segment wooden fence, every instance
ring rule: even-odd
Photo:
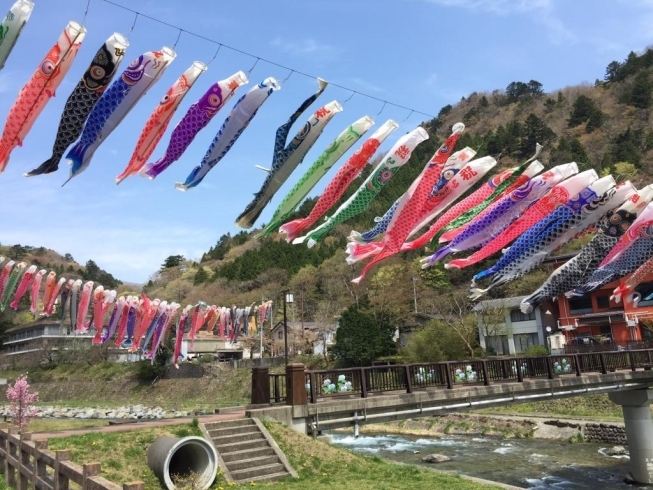
[[[126,483],[121,486],[110,481],[100,476],[101,469],[100,463],[89,463],[81,466],[71,462],[71,450],[65,450],[51,451],[47,449],[48,440],[31,441],[31,434],[18,434],[15,428],[7,429],[4,423],[5,427],[0,428],[0,464],[4,469],[4,476],[6,484],[10,487],[17,490],[37,489],[42,490],[71,490],[77,488],[84,490],[145,490],[145,484],[141,482]]]

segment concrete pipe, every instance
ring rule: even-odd
[[[174,480],[185,480],[192,476],[197,479],[193,488],[204,490],[209,489],[215,479],[218,468],[218,454],[214,447],[207,441],[200,437],[192,436],[181,438],[163,436],[156,439],[147,449],[147,462],[149,467],[156,475],[168,490],[177,490]]]

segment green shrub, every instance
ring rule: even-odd
[[[532,345],[534,346],[530,346],[527,350],[522,353],[523,356],[528,357],[544,356],[549,354],[548,348],[546,346],[540,345]]]

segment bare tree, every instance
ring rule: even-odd
[[[485,338],[502,336],[510,333],[510,328],[506,325],[505,317],[509,310],[507,301],[503,300],[495,300],[491,302],[488,301],[479,303],[473,308],[476,315],[477,324],[480,332]]]
[[[478,346],[478,326],[476,316],[472,310],[474,304],[461,292],[448,295],[443,295],[433,306],[440,322],[448,326],[462,341],[465,345],[471,357],[473,357]]]

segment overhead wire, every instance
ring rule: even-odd
[[[218,49],[215,55],[209,63],[214,60],[222,46],[230,50],[256,59],[254,66],[260,61],[288,70],[289,74],[282,82],[287,81],[290,77],[294,73],[313,79],[318,77],[260,56],[258,56],[238,48],[215,40],[198,33],[184,29],[178,26],[146,14],[110,0],[101,0],[104,2],[124,10],[134,13],[136,16],[130,32],[133,28],[139,16],[153,21],[179,31],[177,43],[182,32],[186,34],[213,44],[218,45]],[[363,96],[383,103],[380,114],[387,104],[394,107],[425,116],[434,119],[434,115],[380,98],[348,87],[334,82],[329,82],[329,85],[347,91]]]

